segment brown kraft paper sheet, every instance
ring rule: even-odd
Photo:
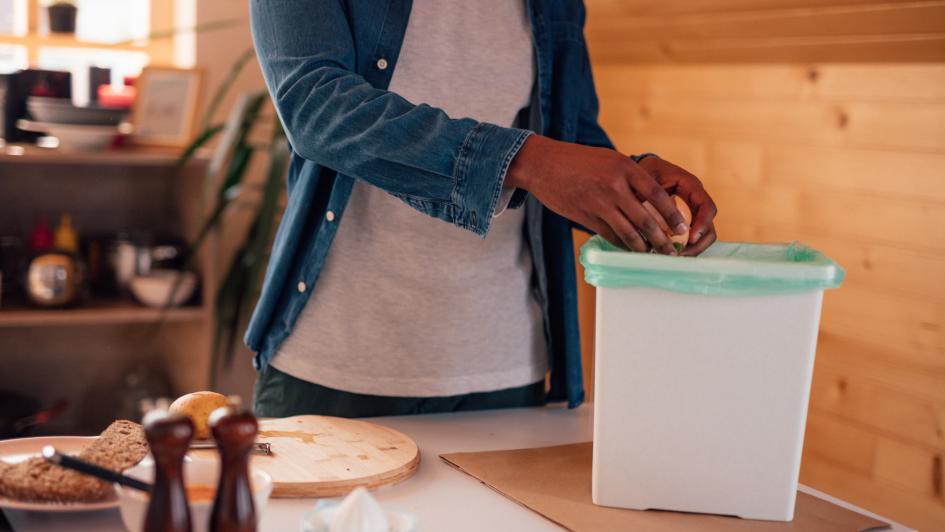
[[[740,531],[763,532],[767,531],[844,532],[889,529],[888,524],[802,492],[798,493],[794,520],[790,522],[744,520],[734,517],[661,511],[638,511],[597,506],[591,502],[591,477],[592,443],[575,444],[531,449],[445,454],[440,457],[454,467],[474,477],[505,496],[568,529],[578,531],[622,530],[643,530],[655,532],[687,530],[736,532]]]

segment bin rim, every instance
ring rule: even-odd
[[[799,242],[782,243],[717,242],[698,257],[685,257],[625,251],[611,244],[599,236],[594,236],[581,247],[580,260],[586,269],[585,278],[591,285],[606,287],[635,286],[648,286],[692,293],[708,293],[704,286],[695,286],[700,283],[723,288],[725,293],[773,293],[787,291],[802,291],[837,287],[843,279],[844,271],[839,265],[820,252]],[[764,288],[770,284],[770,292]]]

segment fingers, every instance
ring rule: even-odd
[[[666,223],[666,222],[662,216],[651,203],[645,201],[641,204],[646,210],[654,219],[660,226],[661,230],[667,235],[672,234],[672,232]]]
[[[575,176],[585,172],[586,178],[558,180],[545,186],[534,186],[531,192],[551,210],[585,225],[616,246],[638,252],[645,252],[651,249],[667,255],[678,255],[672,240],[684,241],[689,235],[690,248],[683,254],[689,256],[697,255],[713,243],[716,237],[712,222],[717,211],[714,203],[695,176],[672,164],[653,158],[643,160],[639,165],[618,153],[611,150],[574,147],[577,152],[573,154]],[[671,196],[670,190],[679,195],[682,200],[679,207]],[[690,224],[688,216],[690,209],[694,215]]]
[[[597,223],[592,227],[590,227],[593,231],[615,246],[625,250],[632,251],[632,249],[626,245],[620,237],[611,229],[607,223],[602,220],[598,219]]]
[[[638,166],[630,173],[629,180],[637,196],[643,196],[656,210],[661,215],[666,226],[670,228],[673,234],[681,235],[687,232],[689,228],[683,215],[678,209],[672,198],[660,184],[657,175],[651,175],[651,172],[660,172],[655,166],[651,171]]]
[[[711,246],[717,239],[717,234],[714,225],[710,225],[701,238],[695,242],[686,247],[681,254],[683,256],[693,257],[699,255]]]
[[[661,253],[669,255],[675,255],[677,253],[670,239],[661,227],[661,225],[634,196],[631,196],[622,198],[618,205],[622,213],[654,248]]]
[[[647,241],[642,237],[638,231],[627,219],[622,212],[614,210],[610,215],[605,218],[601,218],[601,222],[613,236],[615,240],[605,237],[612,243],[626,249],[638,252],[646,252],[649,248]]]
[[[689,204],[694,212],[689,241],[691,243],[697,243],[712,227],[714,218],[717,214],[717,208],[714,202],[705,190],[700,187],[698,190],[693,191],[690,195],[690,199]]]
[[[658,158],[651,157],[641,161],[640,166],[652,175],[665,188],[671,189],[684,200],[694,214],[690,227],[689,242],[693,244],[699,241],[708,231],[717,213],[717,208],[711,197],[706,191],[698,178],[684,169]]]

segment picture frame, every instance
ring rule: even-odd
[[[135,85],[137,93],[132,112],[131,121],[134,127],[132,139],[135,144],[149,146],[174,147],[184,147],[192,140],[196,122],[196,112],[200,94],[202,75],[199,70],[149,66],[144,68]]]

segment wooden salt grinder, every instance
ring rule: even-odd
[[[220,454],[220,476],[215,495],[209,526],[210,532],[255,532],[257,522],[249,473],[249,459],[258,429],[257,420],[251,412],[232,407],[223,407],[213,412],[210,419],[211,429]]]
[[[192,528],[190,510],[186,494],[183,476],[183,462],[194,432],[193,422],[186,417],[157,412],[153,412],[145,418],[144,424],[145,434],[155,462],[155,479],[145,519],[144,532],[190,532]]]

